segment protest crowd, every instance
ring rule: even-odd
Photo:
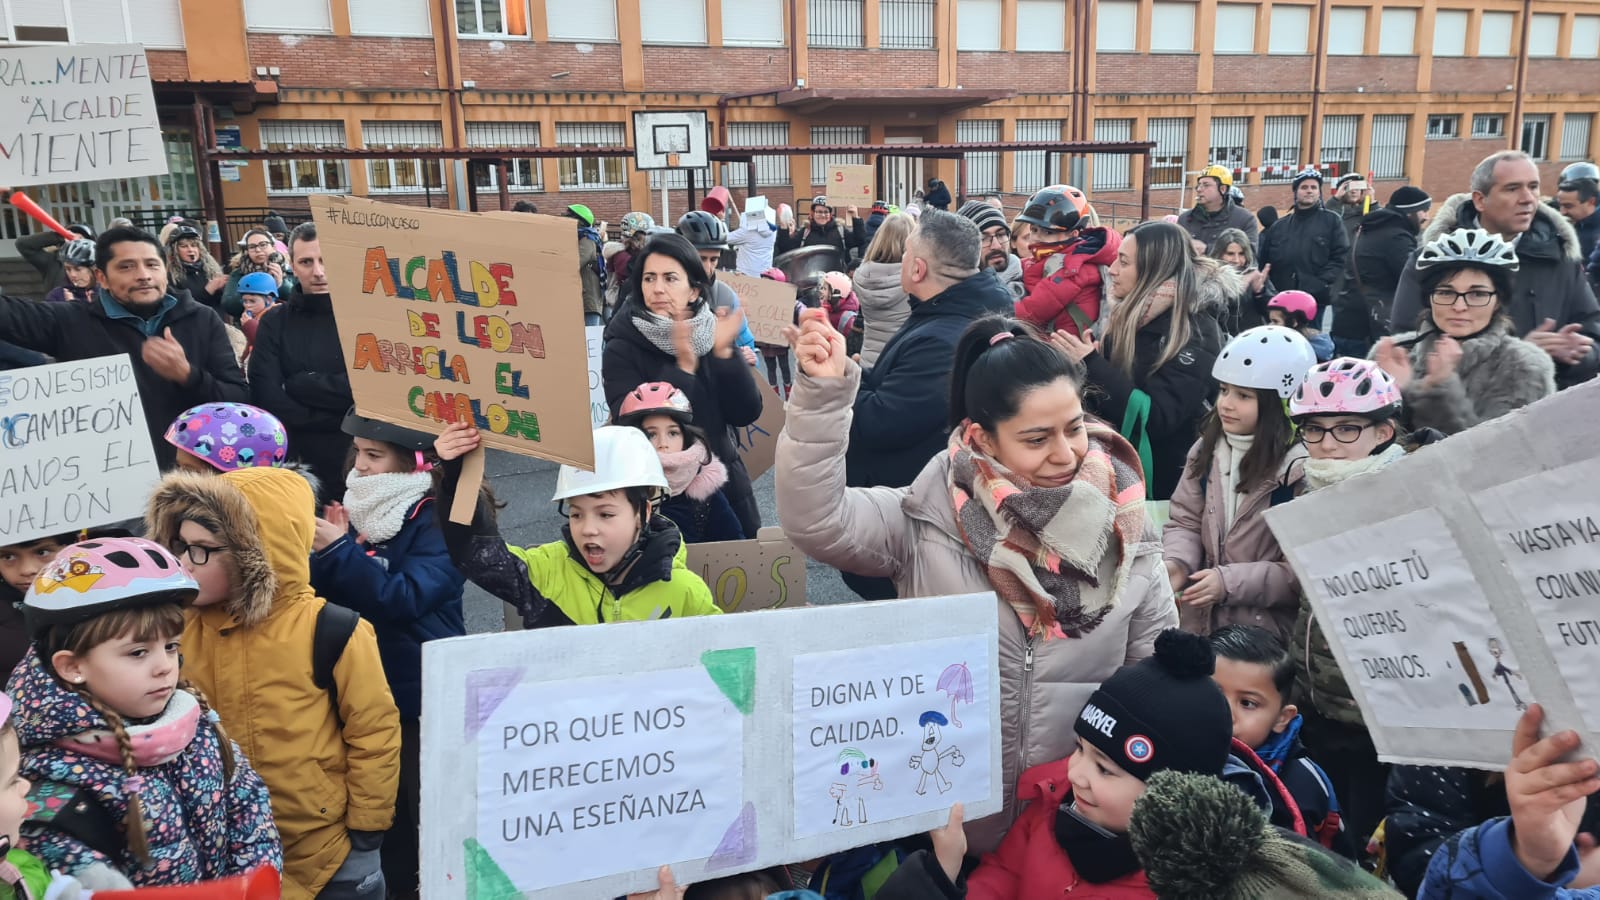
[[[1076,186],[1045,187],[1013,215],[994,197],[955,198],[941,181],[909,207],[836,205],[826,197],[689,212],[673,224],[631,211],[616,236],[582,204],[560,211],[575,233],[582,297],[563,298],[603,331],[603,390],[611,421],[593,431],[594,471],[563,464],[553,498],[567,524],[538,547],[508,544],[492,484],[463,474],[486,436],[469,422],[412,430],[358,412],[318,225],[271,217],[244,235],[231,259],[213,257],[196,222],[24,237],[17,246],[51,283],[46,300],[0,296],[0,350],[9,369],[127,354],[161,476],[142,517],[0,547],[0,665],[11,674],[0,697],[0,897],[86,897],[93,891],[204,883],[271,866],[292,900],[418,898],[422,784],[458,775],[422,769],[423,643],[464,635],[463,590],[469,580],[514,609],[527,630],[722,614],[710,586],[684,562],[690,543],[751,540],[765,523],[870,601],[993,592],[998,629],[1000,811],[968,819],[957,803],[943,828],[788,865],[682,886],[665,865],[649,898],[939,898],[1600,897],[1600,763],[1571,757],[1578,735],[1544,731],[1537,703],[1521,714],[1505,772],[1382,763],[1340,660],[1266,519],[1267,511],[1372,474],[1600,373],[1599,168],[1575,163],[1551,192],[1526,154],[1504,150],[1484,159],[1458,194],[1438,199],[1405,185],[1380,202],[1360,178],[1306,169],[1292,179],[1292,208],[1268,224],[1241,206],[1227,167],[1204,169],[1191,210],[1117,231]],[[763,523],[736,433],[776,404],[787,411],[773,466],[780,521]],[[738,275],[795,286],[797,299],[780,343],[753,336],[731,281]]]

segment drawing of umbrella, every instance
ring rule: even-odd
[[[963,726],[956,712],[957,702],[971,704],[974,699],[972,678],[968,667],[963,663],[950,665],[944,669],[937,682],[936,689],[948,693],[951,698],[951,721],[958,728]]]

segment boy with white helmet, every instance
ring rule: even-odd
[[[669,618],[720,613],[705,582],[686,567],[685,546],[677,527],[658,512],[668,486],[659,457],[644,433],[632,427],[606,426],[594,430],[595,466],[593,473],[563,464],[552,500],[561,505],[568,521],[560,540],[529,549],[508,546],[498,532],[492,499],[480,498],[471,526],[443,520],[445,539],[455,565],[468,579],[521,611],[525,628]],[[461,469],[460,458],[481,444],[477,429],[462,422],[448,427],[435,442],[435,452],[444,465],[438,505],[443,517],[453,504]]]

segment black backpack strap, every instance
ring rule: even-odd
[[[46,781],[32,782],[27,795],[30,810],[26,821],[36,827],[57,829],[112,861],[118,859],[127,847],[122,825],[99,800],[93,792],[75,785]]]
[[[328,692],[337,711],[337,686],[333,677],[333,672],[360,620],[359,614],[345,607],[326,601],[318,612],[315,624],[312,652],[313,680],[317,687]]]

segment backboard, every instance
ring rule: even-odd
[[[708,140],[707,117],[705,111],[635,111],[633,115],[635,158],[636,168],[642,171],[673,169],[706,168],[708,164]]]

